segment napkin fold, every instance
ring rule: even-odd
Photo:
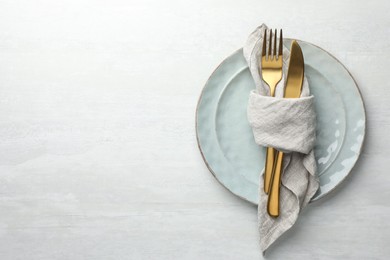
[[[268,27],[263,24],[256,29],[249,37],[243,51],[256,86],[255,90],[250,93],[247,111],[248,119],[251,126],[256,143],[262,146],[273,147],[284,152],[283,167],[280,192],[280,214],[278,218],[270,217],[267,212],[268,195],[264,193],[263,172],[260,176],[259,187],[258,220],[260,236],[260,244],[263,254],[270,245],[274,242],[295,223],[301,210],[306,206],[319,188],[319,182],[313,149],[315,141],[316,118],[314,108],[314,97],[310,95],[309,84],[305,77],[302,89],[301,98],[293,99],[283,99],[284,88],[288,69],[289,51],[283,47],[283,79],[278,83],[275,93],[275,97],[269,97],[269,88],[261,77],[261,56],[264,32]]]

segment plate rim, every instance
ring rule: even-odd
[[[333,58],[334,60],[342,66],[349,75],[353,81],[355,85],[359,95],[362,104],[364,121],[363,133],[363,137],[360,148],[357,152],[357,158],[348,173],[333,187],[325,194],[321,196],[314,200],[310,200],[309,203],[317,202],[321,200],[331,194],[341,185],[350,174],[353,170],[358,162],[364,146],[365,146],[366,137],[367,121],[367,114],[365,104],[362,93],[356,80],[351,73],[343,63],[337,58],[332,54],[327,51],[323,48],[317,45],[303,40],[290,38],[284,38],[290,41],[295,40],[311,45],[323,51]],[[197,102],[195,113],[195,128],[197,144],[203,160],[205,164],[209,171],[220,184],[233,195],[253,205],[259,205],[253,202],[242,196],[233,192],[220,181],[217,177],[215,173],[207,161],[200,145],[199,135],[198,130],[198,113],[200,102],[204,93],[205,89],[211,78],[214,74],[228,58],[232,56],[241,51],[244,47],[241,47],[223,59],[219,64],[212,72],[208,78],[203,86]]]

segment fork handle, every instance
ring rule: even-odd
[[[275,149],[271,147],[267,147],[266,155],[266,159],[264,175],[264,191],[267,195],[269,192],[271,183],[272,171],[274,166],[275,158],[275,154],[276,150]]]
[[[269,215],[273,217],[279,217],[280,195],[281,176],[283,164],[283,159],[284,155],[283,152],[278,151],[276,155],[274,170],[271,177],[271,183],[268,200],[267,210]]]

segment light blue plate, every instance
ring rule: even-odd
[[[255,204],[258,202],[258,189],[259,175],[264,167],[265,149],[255,143],[247,118],[246,112],[249,93],[255,86],[241,49],[229,57],[216,69],[207,82],[202,92],[197,108],[196,127],[198,143],[203,157],[206,164],[218,181],[233,193],[242,198]],[[311,92],[315,97],[315,107],[317,115],[317,137],[315,152],[320,180],[320,189],[311,201],[314,201],[324,196],[336,187],[349,173],[358,159],[365,135],[365,112],[363,102],[356,83],[345,67],[331,55],[322,49],[309,43],[299,41],[305,60],[305,72],[309,82]],[[289,48],[291,40],[287,39],[283,44]]]

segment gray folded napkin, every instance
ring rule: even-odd
[[[306,206],[319,188],[319,180],[316,174],[316,163],[313,150],[315,135],[316,121],[314,107],[314,97],[310,95],[308,80],[305,78],[300,99],[283,99],[284,87],[288,69],[289,51],[283,47],[283,77],[277,86],[275,97],[269,97],[269,88],[261,78],[261,56],[264,30],[268,28],[263,24],[254,31],[249,37],[243,51],[256,86],[256,90],[253,90],[250,94],[247,112],[249,122],[252,128],[256,143],[262,146],[273,147],[286,153],[283,160],[283,169],[280,192],[280,214],[278,218],[270,217],[267,212],[268,195],[263,190],[263,172],[260,177],[259,184],[259,195],[258,214],[261,249],[264,255],[266,249],[295,223],[301,210]]]

